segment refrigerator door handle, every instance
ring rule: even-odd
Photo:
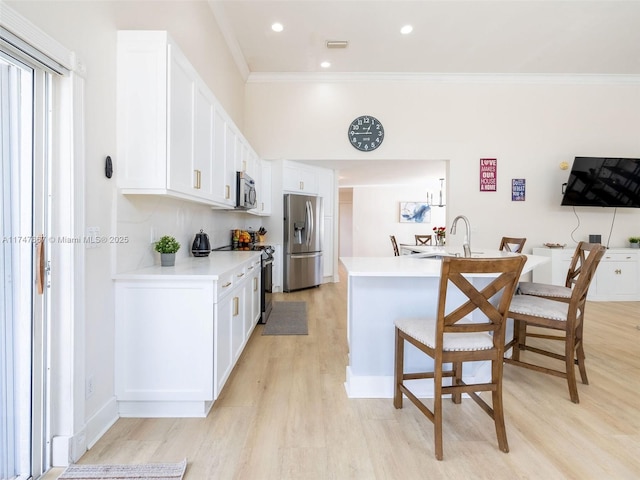
[[[312,207],[311,202],[307,200],[306,203],[306,211],[307,223],[308,227],[306,240],[307,246],[310,246],[313,238],[314,238],[314,221]]]

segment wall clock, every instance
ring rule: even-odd
[[[376,149],[380,146],[384,139],[384,130],[380,121],[374,117],[369,115],[364,115],[358,117],[351,122],[348,131],[348,137],[350,142],[353,147],[361,151],[371,151]]]

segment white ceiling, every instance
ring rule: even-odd
[[[640,0],[564,0],[493,0],[413,0],[291,0],[281,1],[259,0],[210,0],[210,4],[229,44],[249,73],[339,72],[521,74],[640,74]],[[328,50],[324,44],[329,40],[347,40],[349,48]],[[415,27],[411,35],[401,35],[399,30],[406,23]],[[276,21],[284,24],[284,32],[274,33],[269,26]],[[319,64],[326,59],[332,63],[331,69],[323,70]]]
[[[238,66],[246,78],[270,75],[404,75],[463,74],[514,75],[640,75],[640,0],[603,0],[595,1],[573,0],[493,0],[419,0],[293,0],[281,1],[259,0],[208,0]],[[398,172],[406,171],[396,163],[384,162],[365,168],[358,162],[334,162],[333,167],[340,170],[341,184],[416,182],[419,171],[444,177],[444,162],[411,169],[413,177],[405,179],[398,178]],[[347,49],[327,49],[325,43],[332,40],[345,40],[349,42]],[[276,34],[270,29],[273,22],[283,23],[284,31]],[[405,24],[413,25],[413,33],[401,36],[400,29]],[[330,69],[320,68],[321,61],[331,61]]]

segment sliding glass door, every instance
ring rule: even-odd
[[[50,146],[51,79],[49,74],[0,51],[0,105],[1,109],[0,140],[1,159],[0,172],[0,242],[0,391],[0,479],[38,477],[48,467],[47,377],[48,309],[46,281],[48,260],[47,254],[49,170]]]

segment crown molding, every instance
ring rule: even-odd
[[[250,75],[250,71],[238,42],[227,18],[224,8],[220,2],[215,0],[208,0],[208,4],[211,10],[223,36],[233,59],[243,79],[246,83]]]
[[[61,44],[3,2],[0,0],[0,25],[9,32],[28,44],[52,60],[68,70],[76,70],[78,61],[74,53]]]
[[[409,82],[439,84],[545,84],[568,85],[640,85],[640,75],[614,74],[488,74],[462,73],[458,74],[442,73],[384,73],[380,72],[364,73],[249,73],[246,83],[355,83],[378,82]]]

